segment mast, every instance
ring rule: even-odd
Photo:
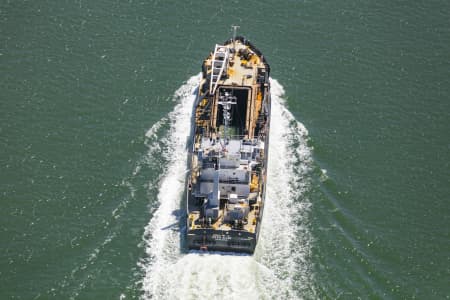
[[[241,27],[237,25],[233,25],[231,26],[233,30],[233,39],[232,37],[233,44],[233,48],[235,48],[235,42],[237,29]]]
[[[225,145],[227,139],[228,127],[231,121],[231,112],[230,114],[231,109],[231,105],[233,105],[237,104],[237,97],[235,96],[230,95],[226,90],[225,93],[219,96],[219,100],[218,104],[222,106],[223,110],[224,131],[224,137]]]

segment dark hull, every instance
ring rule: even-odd
[[[252,254],[255,250],[257,239],[257,233],[251,233],[240,231],[231,230],[227,231],[216,230],[208,228],[196,229],[188,231],[187,236],[187,244],[189,249],[196,250],[214,251],[237,252],[242,252]]]
[[[217,45],[215,49],[202,65],[203,76],[193,110],[188,169],[192,171],[186,177],[186,206],[187,210],[185,247],[190,250],[217,251],[253,254],[257,244],[263,215],[266,191],[267,164],[269,144],[270,110],[271,110],[269,72],[270,68],[261,52],[243,37],[236,37],[236,47],[233,40],[226,41],[225,45],[233,43],[234,53],[233,63],[229,64],[235,71],[223,76],[224,65],[219,62],[225,61],[228,67],[228,50],[223,50],[225,46]],[[245,123],[224,123],[226,117],[223,98],[232,100],[225,100],[229,111],[232,104],[243,114],[228,114],[229,119],[244,119]],[[226,132],[227,124],[236,129],[229,140],[220,138],[219,130]],[[225,172],[224,178],[218,176],[221,163]],[[216,158],[223,151],[228,154]],[[219,141],[223,148],[216,149]],[[236,153],[238,158],[238,166],[235,165]],[[240,146],[236,147],[236,141],[241,141]],[[246,208],[245,219],[241,214]],[[229,169],[235,169],[237,173],[231,173]],[[252,55],[257,55],[257,60],[252,59]],[[233,193],[235,202],[230,202]],[[237,195],[242,203],[237,204]],[[229,141],[232,146],[226,149]],[[222,217],[218,217],[220,209]],[[215,208],[216,214],[211,213]],[[250,200],[250,193],[254,194]],[[223,195],[218,189],[222,189]],[[246,177],[242,175],[245,171]],[[213,179],[211,173],[215,174]]]

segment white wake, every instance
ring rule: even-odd
[[[189,133],[192,109],[195,98],[194,93],[200,79],[200,75],[191,77],[175,94],[173,99],[178,102],[168,117],[155,124],[147,133],[149,151],[147,159],[151,161],[154,153],[161,153],[167,165],[157,183],[150,183],[150,187],[159,184],[157,191],[157,207],[149,223],[145,229],[144,239],[147,257],[140,262],[143,273],[142,286],[144,299],[291,299],[305,296],[309,298],[313,290],[312,285],[311,265],[309,261],[311,237],[306,227],[310,203],[303,196],[309,185],[308,174],[311,162],[310,150],[306,144],[307,131],[286,108],[282,97],[284,93],[282,86],[275,80],[271,80],[272,106],[268,175],[267,197],[259,243],[253,256],[221,253],[203,254],[196,252],[185,254],[180,251],[180,234],[179,219],[184,187],[187,159],[186,144]],[[158,136],[160,127],[166,123],[170,125],[169,131],[162,136]]]

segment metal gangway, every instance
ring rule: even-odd
[[[217,88],[219,82],[222,76],[226,71],[228,62],[229,54],[229,48],[225,46],[216,44],[215,49],[213,56],[212,63],[212,67],[210,81],[210,94],[213,95]]]

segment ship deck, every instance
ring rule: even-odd
[[[227,78],[221,80],[221,85],[236,86],[250,86],[253,84],[255,76],[257,71],[255,67],[261,64],[261,60],[259,56],[255,55],[251,56],[250,60],[246,60],[242,57],[238,55],[239,50],[245,50],[249,47],[236,41],[235,46],[236,51],[231,54],[229,61],[229,65],[227,73]],[[211,68],[211,61],[208,61],[207,66]],[[228,46],[232,49],[232,43]]]
[[[200,83],[198,97],[194,113],[195,119],[190,156],[190,172],[187,185],[187,227],[188,247],[195,249],[209,248],[218,250],[252,252],[256,244],[264,204],[266,177],[267,153],[267,138],[270,116],[270,96],[269,67],[260,52],[244,38],[240,38],[227,41],[224,45],[216,45],[214,50],[203,63],[203,77]]]

